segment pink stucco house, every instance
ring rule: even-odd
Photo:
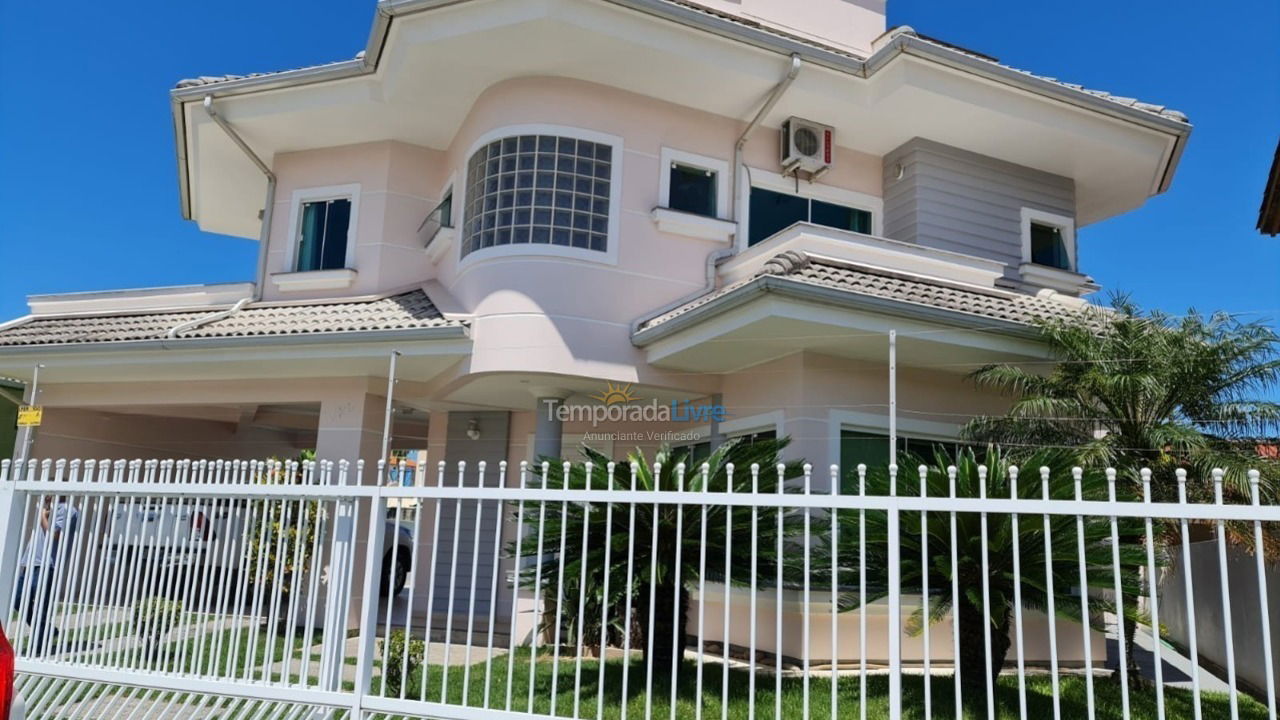
[[[243,283],[30,297],[30,314],[0,326],[0,375],[26,379],[41,365],[38,403],[46,409],[32,456],[262,457],[315,448],[321,458],[378,457],[390,353],[399,350],[392,447],[425,451],[428,462],[568,455],[584,440],[607,452],[762,433],[791,436],[790,454],[823,465],[881,449],[887,414],[887,331],[899,332],[899,432],[904,440],[947,441],[970,414],[1000,411],[1003,401],[971,386],[964,375],[982,362],[1042,359],[1031,325],[1036,317],[1076,314],[1094,289],[1075,241],[1081,228],[1134,209],[1168,187],[1191,127],[1178,112],[1036,75],[902,27],[886,29],[884,0],[466,0],[381,0],[365,51],[350,60],[279,72],[182,80],[171,92],[181,213],[206,230],[260,241],[257,271]],[[585,410],[603,397],[615,405],[676,404],[672,417],[594,421]]]
[[[581,442],[613,455],[663,444],[706,446],[734,436],[790,436],[789,454],[816,464],[870,462],[888,457],[888,332],[898,331],[897,429],[901,442],[952,442],[967,417],[1001,411],[1005,400],[974,387],[964,376],[984,362],[1044,360],[1033,326],[1037,318],[1072,316],[1095,290],[1075,241],[1080,229],[1137,208],[1169,186],[1191,127],[1178,112],[1018,70],[904,27],[888,29],[882,0],[379,0],[366,50],[351,60],[279,72],[182,80],[171,92],[181,212],[204,230],[259,240],[259,263],[247,282],[30,297],[30,314],[0,325],[0,375],[30,380],[37,365],[43,419],[31,457],[264,458],[314,448],[321,459],[379,458],[391,355],[398,351],[391,444],[425,464],[569,457]]]

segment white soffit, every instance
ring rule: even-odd
[[[455,4],[393,21],[376,74],[219,98],[217,84],[208,87],[219,108],[255,150],[267,159],[276,153],[393,139],[438,149],[447,148],[478,97],[495,84],[514,77],[546,76],[567,77],[611,86],[733,118],[748,118],[782,75],[787,61],[782,55],[606,3],[589,0],[533,0],[517,3],[488,0]],[[898,55],[868,79],[809,63],[765,124],[774,128],[792,114],[835,125],[839,145],[881,156],[917,135],[1077,180],[1080,225],[1140,206],[1157,189],[1176,135],[1081,108],[914,56]],[[205,230],[256,238],[264,180],[193,100],[186,109],[193,216]]]

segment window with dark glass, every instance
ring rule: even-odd
[[[673,457],[682,456],[678,462],[684,462],[687,468],[696,467],[705,461],[711,455],[710,445],[710,441],[704,441],[687,445],[675,446],[673,449]]]
[[[461,252],[463,256],[480,249],[511,244],[549,244],[604,252],[607,246],[612,167],[612,146],[574,138],[545,135],[522,135],[495,140],[476,151],[468,161]]]
[[[840,436],[840,470],[845,473],[854,472],[858,464],[865,464],[869,467],[887,468],[889,461],[889,442],[887,434],[862,431],[842,430]],[[943,452],[953,463],[958,453],[971,446],[958,442],[906,437],[900,435],[897,439],[897,448],[899,453],[912,453],[927,464],[933,464],[939,451]],[[985,456],[984,448],[974,447],[980,462]]]
[[[452,210],[453,206],[453,190],[451,186],[439,204],[439,223],[441,227],[452,228],[453,226]]]
[[[741,444],[748,445],[763,441],[776,440],[777,436],[776,430],[768,430],[733,436],[733,439],[739,440]]]
[[[686,445],[675,446],[673,450],[677,452],[687,452],[688,456],[683,459],[687,467],[696,466],[705,461],[711,455],[711,445],[709,440]],[[736,440],[741,445],[750,445],[758,442],[777,439],[776,430],[768,430],[734,436],[726,439]]]
[[[717,177],[714,171],[673,162],[670,169],[668,202],[670,209],[711,217],[717,216],[716,199],[716,189]]]
[[[1062,229],[1055,226],[1032,222],[1030,226],[1031,246],[1031,262],[1037,264],[1066,270],[1070,270],[1070,262]]]
[[[349,197],[320,201],[306,202],[302,204],[298,243],[297,271],[335,270],[346,267],[346,261],[351,205]]]
[[[817,225],[867,234],[871,232],[872,216],[869,211],[762,188],[752,187],[750,192],[748,245],[754,245],[798,222],[809,222]]]

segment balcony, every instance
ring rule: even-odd
[[[939,280],[984,288],[995,288],[997,280],[1005,275],[1005,264],[996,260],[937,249],[878,236],[837,229],[809,223],[796,223],[741,252],[720,268],[720,274],[726,284],[751,276],[769,259],[782,252],[793,250],[883,270],[905,273],[926,279]]]

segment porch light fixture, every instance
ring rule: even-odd
[[[473,417],[469,422],[466,431],[467,437],[474,441],[481,439],[481,433],[478,420]]]

